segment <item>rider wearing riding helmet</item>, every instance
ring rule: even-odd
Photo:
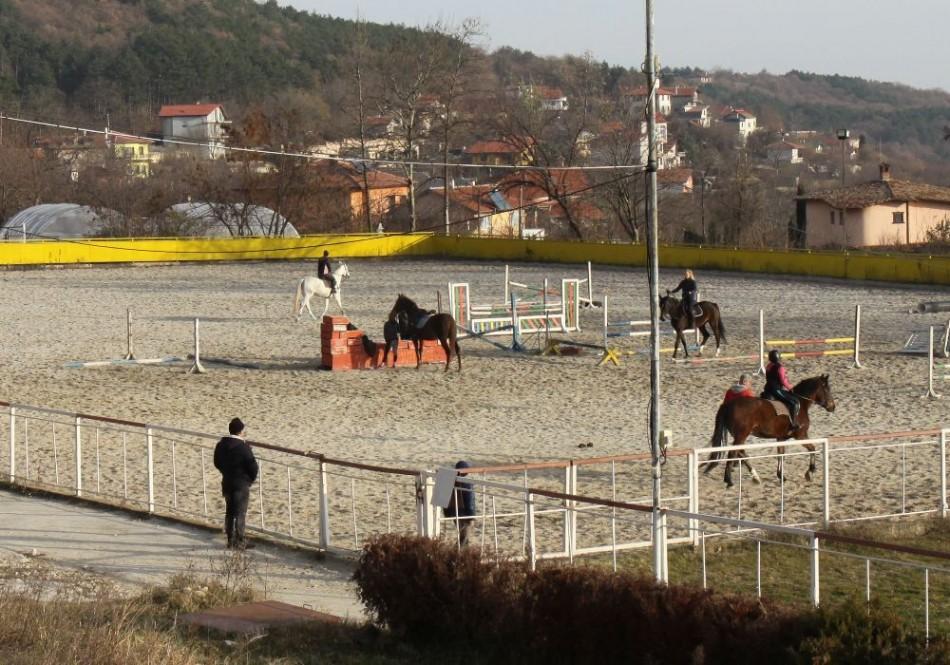
[[[318,277],[328,282],[331,288],[330,295],[335,295],[337,288],[336,279],[333,274],[328,251],[324,250],[323,255],[318,262]]]
[[[799,399],[792,393],[792,387],[788,380],[785,368],[781,363],[781,356],[779,350],[773,348],[769,353],[769,362],[765,371],[766,383],[763,395],[779,400],[788,406],[791,414],[791,425],[790,432],[795,432],[799,427],[797,419],[800,407]]]
[[[684,272],[684,277],[676,288],[672,292],[674,293],[682,291],[683,295],[683,309],[687,316],[689,328],[694,328],[694,321],[693,310],[697,299],[696,297],[698,288],[692,270],[688,269]]]

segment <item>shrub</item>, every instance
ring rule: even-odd
[[[487,657],[491,662],[546,663],[671,663],[689,665],[764,663],[779,665],[874,663],[950,663],[950,647],[944,638],[927,644],[892,615],[857,604],[830,611],[801,610],[751,597],[720,594],[694,587],[661,585],[630,573],[615,573],[603,568],[547,565],[532,573],[521,563],[483,561],[477,551],[433,540],[389,535],[372,540],[364,547],[355,576],[363,601],[379,623],[416,646],[450,645],[476,658]]]
[[[950,663],[950,642],[944,639],[933,640],[929,646],[921,635],[911,632],[898,616],[875,603],[869,608],[861,601],[854,600],[830,611],[822,610],[819,614],[821,623],[819,635],[808,639],[802,644],[802,652],[812,664],[857,665],[872,663],[879,665],[898,665],[912,663],[919,665],[935,665],[939,663]]]
[[[519,597],[525,585],[525,570],[523,566],[493,564],[483,561],[475,550],[457,548],[432,539],[386,535],[375,539],[364,547],[354,578],[359,586],[360,598],[379,623],[386,625],[395,634],[417,644],[449,643],[479,646],[483,651],[506,646],[513,640],[517,643],[523,635],[524,622]]]

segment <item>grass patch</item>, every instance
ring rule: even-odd
[[[866,557],[933,565],[939,568],[950,568],[949,562],[845,544],[823,542],[820,560],[820,596],[823,607],[836,606],[848,601],[864,602],[866,590]],[[769,536],[770,542],[761,543],[761,589],[763,597],[798,607],[810,606],[810,561],[808,551],[799,547],[807,543],[802,539]],[[720,537],[706,541],[707,587],[721,592],[748,594],[756,594],[756,544],[748,538]],[[870,566],[872,602],[877,601],[902,618],[911,627],[922,632],[924,628],[924,575],[922,571],[872,560]],[[950,522],[937,519],[904,520],[899,522],[837,526],[829,531],[859,538],[946,552],[950,552]],[[932,570],[929,575],[930,634],[950,634],[950,573]],[[700,548],[677,546],[669,550],[670,582],[677,584],[702,584],[702,554]],[[618,569],[649,575],[652,571],[652,551],[642,550],[618,553]],[[610,565],[610,557],[598,557],[591,565]],[[831,552],[847,553],[861,558],[836,555]]]

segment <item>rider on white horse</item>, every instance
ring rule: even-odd
[[[331,297],[336,300],[341,312],[346,314],[342,304],[340,288],[334,289],[332,293],[328,281],[317,277],[308,276],[299,280],[295,294],[294,312],[298,321],[305,308],[309,312],[312,319],[317,319],[310,307],[310,300],[313,296],[325,299],[325,305],[322,316],[326,314]],[[346,262],[341,262],[331,275],[334,285],[341,285],[344,278],[350,275]]]
[[[330,287],[330,295],[335,295],[337,284],[332,269],[329,258],[329,252],[324,250],[322,258],[319,259],[318,266],[317,276],[327,282]]]

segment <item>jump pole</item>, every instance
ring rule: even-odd
[[[792,351],[787,353],[792,358],[803,357],[836,356],[851,354],[853,360],[851,368],[862,368],[860,361],[860,337],[861,305],[855,305],[854,333],[853,337],[842,337],[804,340],[794,339],[784,339],[766,340],[764,329],[764,310],[760,309],[759,316],[759,367],[755,375],[765,374],[766,343],[771,346],[780,345],[790,345],[794,346],[806,344],[841,344],[850,343],[854,346],[849,349],[836,349],[817,351]]]
[[[199,318],[194,318],[194,362],[192,366],[188,371],[188,373],[205,373],[205,369],[202,365],[200,359],[200,325]]]
[[[505,264],[504,292],[504,298],[503,302],[507,303],[510,302],[510,288],[509,281],[510,277],[509,272],[509,265]]]
[[[548,349],[550,345],[550,314],[547,308],[547,303],[548,279],[546,276],[543,280],[542,305],[542,311],[544,312],[545,332],[545,349]],[[562,314],[564,310],[564,305],[562,301]],[[563,326],[563,319],[562,321],[562,328]]]

